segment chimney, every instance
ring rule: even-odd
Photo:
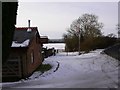
[[[28,20],[28,28],[27,32],[31,32],[30,24],[30,20]]]
[[[30,20],[28,20],[28,26],[30,29]]]

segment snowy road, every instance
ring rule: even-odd
[[[118,86],[118,61],[104,54],[100,54],[101,50],[95,50],[97,51],[93,51],[87,54],[77,55],[77,53],[71,53],[67,56],[66,57],[66,53],[60,53],[55,56],[50,57],[45,60],[44,63],[49,63],[54,67],[49,71],[47,72],[42,75],[41,76],[39,72],[36,72],[31,76],[29,80],[22,80],[18,82],[10,83],[3,83],[3,87],[12,88],[117,88]],[[57,71],[55,71],[56,69],[57,67]]]

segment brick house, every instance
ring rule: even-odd
[[[2,66],[2,73],[3,81],[7,79],[8,78],[15,78],[19,79],[28,77],[29,76],[35,71],[38,66],[42,64],[43,59],[41,51],[42,51],[42,44],[40,40],[40,37],[37,27],[20,27],[16,28],[16,29],[14,33],[14,36],[11,48],[11,52],[9,58],[6,63]]]
[[[40,39],[42,40],[40,40],[42,44],[44,44],[48,43],[48,37],[46,36],[40,36]]]

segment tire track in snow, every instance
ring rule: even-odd
[[[57,61],[58,64],[56,68],[53,72],[56,72],[58,69],[60,65],[61,64]]]

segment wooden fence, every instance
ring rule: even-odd
[[[21,68],[21,64],[20,60],[9,60],[3,65],[2,66],[2,76],[3,78],[8,77],[16,77],[21,78],[22,77]]]

